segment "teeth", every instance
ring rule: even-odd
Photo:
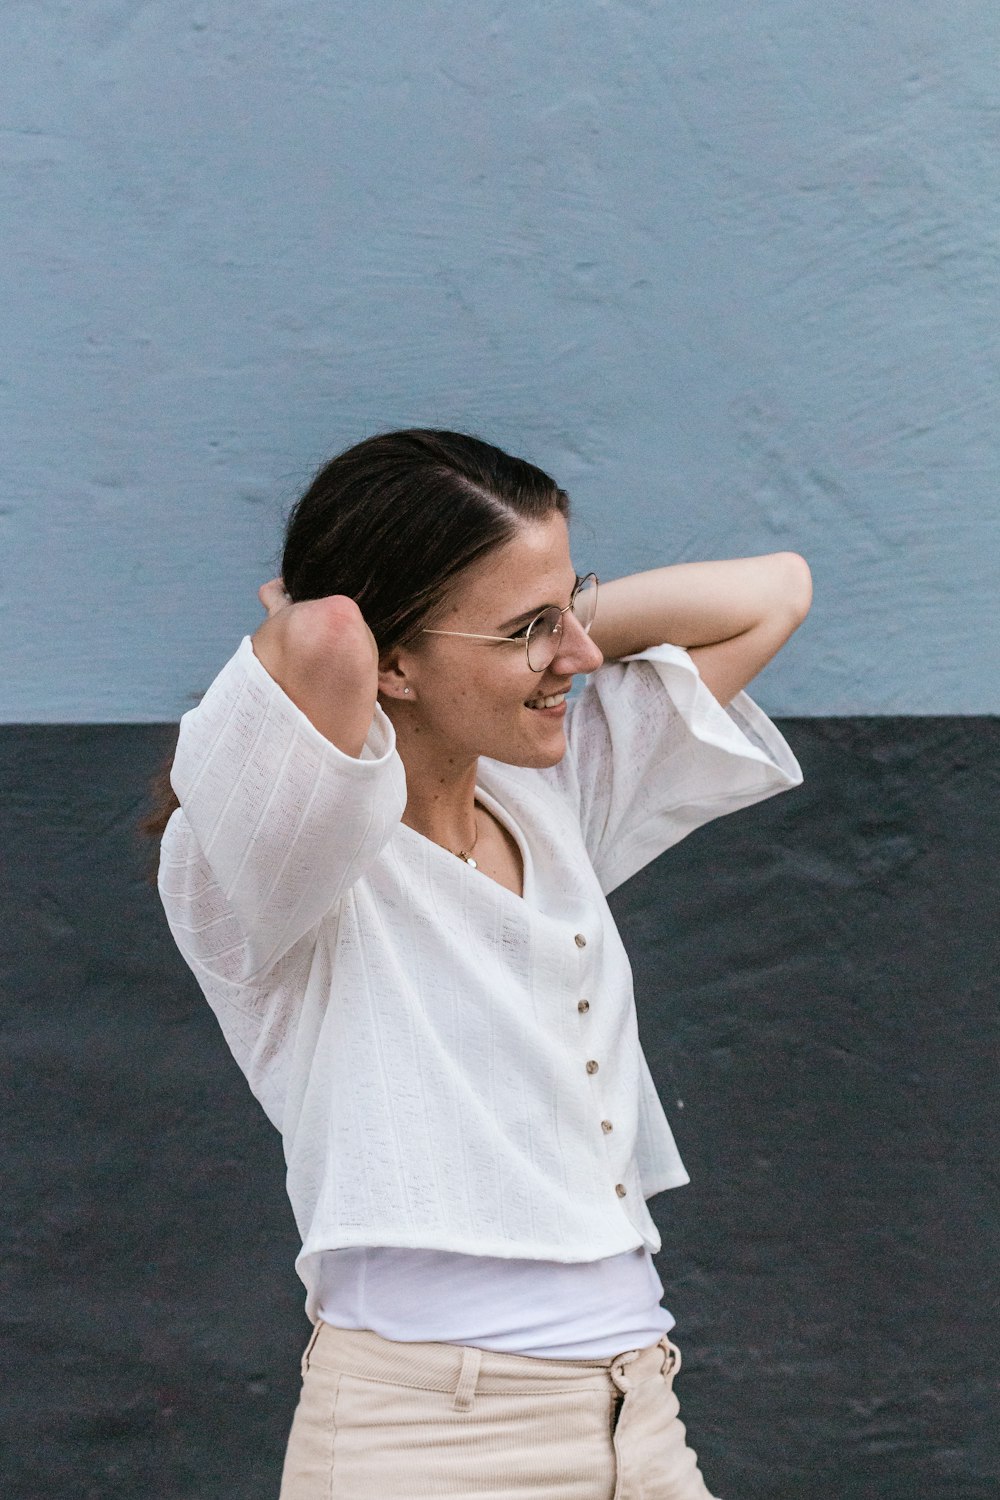
[[[567,694],[565,692],[546,696],[529,701],[526,706],[533,709],[540,708],[548,708],[557,706],[565,700]]]

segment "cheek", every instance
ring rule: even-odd
[[[532,684],[523,680],[524,674],[511,671],[509,662],[502,662],[495,665],[491,671],[488,666],[469,676],[465,685],[467,689],[467,703],[481,705],[484,710],[502,714],[522,705],[531,694]]]
[[[474,737],[484,728],[507,724],[523,709],[524,699],[530,690],[519,684],[512,684],[496,674],[476,674],[454,684],[451,690],[438,699],[435,705],[435,717],[463,738]]]
[[[475,668],[466,661],[461,673],[457,672],[435,685],[433,703],[425,701],[428,720],[438,732],[468,748],[477,748],[486,736],[520,734],[531,727],[525,703],[535,689],[535,679],[525,670],[519,673],[512,671],[509,663],[477,663]]]
[[[525,707],[525,700],[531,693],[531,684],[499,678],[478,682],[461,707],[465,731],[476,739],[487,733],[503,736],[519,736],[531,727],[528,711]]]
[[[484,717],[488,716],[497,722],[510,723],[527,710],[524,709],[525,690],[522,685],[496,683],[483,690],[480,700]]]

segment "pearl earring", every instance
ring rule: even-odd
[[[403,691],[404,694],[409,694],[410,690],[409,686],[404,686]]]

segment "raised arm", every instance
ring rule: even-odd
[[[375,639],[355,601],[340,595],[290,604],[278,578],[262,585],[258,595],[268,615],[251,639],[255,655],[269,674],[320,733],[345,754],[359,757],[372,721],[378,690],[378,651]]]
[[[376,705],[377,670],[375,641],[354,602],[336,597],[289,604],[278,582],[259,591],[269,616],[253,637],[245,639],[196,706],[183,717],[171,777],[180,805],[167,827],[161,849],[159,889],[177,944],[195,971],[248,987],[307,935],[376,858],[400,820],[406,802],[405,775],[390,722]]]
[[[606,658],[615,659],[666,642],[686,648],[706,686],[724,706],[764,667],[804,620],[812,600],[811,572],[804,558],[790,551],[754,557],[672,565],[629,576],[601,586],[599,609],[591,634]]]

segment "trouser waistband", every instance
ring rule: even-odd
[[[387,1383],[455,1394],[459,1404],[476,1393],[493,1394],[539,1391],[629,1389],[645,1380],[662,1376],[679,1363],[679,1356],[665,1335],[653,1345],[598,1359],[547,1359],[448,1343],[392,1341],[370,1330],[340,1329],[318,1321],[302,1358],[303,1375],[310,1365]]]

